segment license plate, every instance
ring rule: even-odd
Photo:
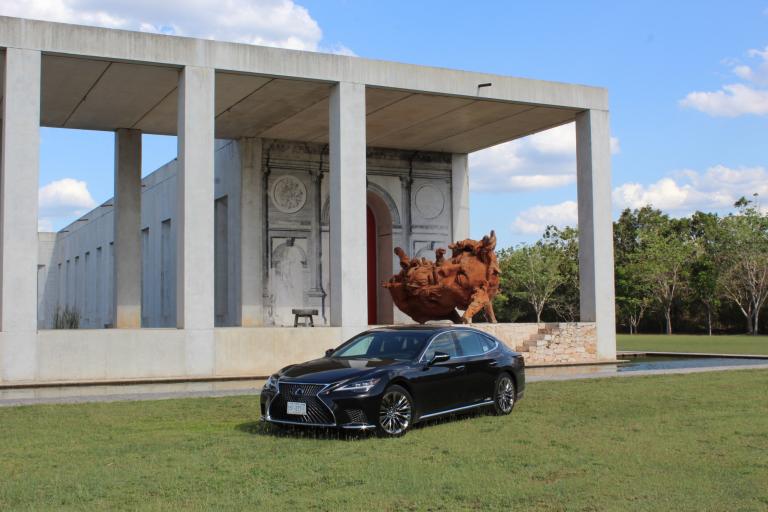
[[[306,415],[306,403],[300,402],[290,402],[290,400],[287,404],[287,414],[294,415]]]

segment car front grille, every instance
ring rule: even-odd
[[[324,425],[335,425],[334,416],[326,405],[316,395],[326,386],[322,384],[303,384],[279,383],[279,392],[272,401],[269,407],[270,418],[280,421],[288,421],[298,423]],[[306,415],[287,415],[287,401],[306,403]]]

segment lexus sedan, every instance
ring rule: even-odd
[[[382,436],[401,436],[418,421],[451,413],[485,407],[491,408],[498,415],[510,414],[517,400],[523,397],[525,382],[523,358],[494,337],[475,329],[460,326],[429,325],[377,328],[360,334],[335,349],[327,350],[325,357],[286,367],[268,378],[261,393],[262,420],[279,425],[299,425],[363,430],[374,429]]]

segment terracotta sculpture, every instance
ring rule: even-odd
[[[396,306],[418,323],[424,323],[430,320],[450,320],[456,323],[471,323],[474,315],[483,310],[488,321],[496,323],[492,302],[499,289],[499,265],[495,254],[496,238],[494,231],[479,241],[467,239],[448,245],[452,252],[450,259],[445,258],[446,251],[443,247],[436,250],[436,260],[433,262],[424,258],[416,258],[410,259],[403,249],[397,246],[394,251],[400,261],[401,271],[382,285],[390,291]],[[460,316],[457,309],[465,311]]]

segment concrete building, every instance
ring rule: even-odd
[[[582,322],[594,323],[599,358],[615,358],[608,101],[605,89],[280,49],[0,17],[0,81],[2,85],[2,182],[0,202],[0,384],[264,375],[289,362],[314,356],[370,324],[402,320],[378,283],[394,271],[393,245],[429,258],[436,247],[469,236],[468,153],[570,122],[576,122]],[[36,233],[40,126],[115,131],[115,197],[55,235]],[[178,158],[141,180],[141,133],[177,135]],[[317,307],[322,327],[292,329],[291,308]],[[83,330],[52,329],[53,311],[66,307],[77,310]]]

